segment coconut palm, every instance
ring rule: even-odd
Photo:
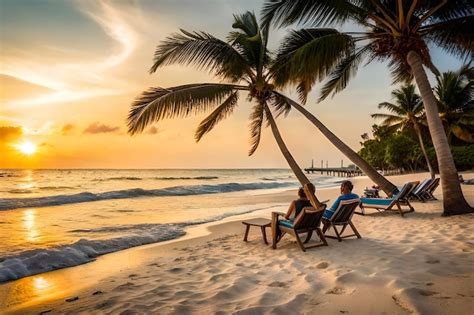
[[[472,0],[439,0],[435,1],[407,0],[313,0],[267,0],[264,5],[262,21],[265,29],[271,24],[282,27],[294,23],[311,23],[314,27],[294,31],[286,38],[277,58],[278,71],[273,71],[278,75],[274,80],[277,87],[289,84],[297,84],[301,100],[305,100],[306,96],[315,82],[330,77],[322,88],[320,101],[344,89],[363,61],[388,61],[394,83],[411,81],[414,77],[423,100],[428,125],[434,146],[440,171],[443,193],[444,215],[474,212],[463,196],[454,162],[438,112],[437,103],[423,66],[428,67],[435,75],[439,73],[431,61],[428,45],[437,46],[454,55],[463,58],[472,58],[474,49],[474,21]],[[327,24],[340,25],[348,21],[366,29],[359,32],[340,32],[335,29],[318,27]]]
[[[436,78],[437,84],[434,89],[436,95],[438,100],[438,105],[440,117],[443,123],[448,140],[448,143],[452,143],[454,137],[468,143],[474,143],[474,70],[470,65],[466,65],[457,71],[451,71],[445,72]]]
[[[392,97],[395,101],[395,103],[383,102],[378,105],[378,108],[382,109],[386,109],[392,113],[390,114],[380,113],[372,114],[372,118],[381,118],[385,119],[380,123],[384,126],[389,126],[396,130],[402,130],[408,128],[413,129],[418,137],[419,143],[432,179],[435,179],[435,173],[432,167],[425,148],[420,123],[420,119],[422,119],[423,111],[423,106],[420,96],[415,91],[415,87],[413,84],[408,84],[391,92]]]
[[[255,152],[259,144],[263,125],[265,121],[270,125],[272,132],[281,151],[300,183],[307,188],[309,181],[289,151],[281,136],[273,115],[287,114],[291,107],[288,98],[276,91],[268,78],[268,68],[272,61],[267,48],[267,32],[262,32],[253,13],[248,12],[241,15],[234,15],[233,31],[228,36],[227,41],[223,41],[207,33],[183,31],[169,37],[158,45],[150,72],[155,72],[160,67],[175,63],[195,66],[201,69],[207,69],[225,83],[204,83],[190,84],[166,88],[156,87],[142,93],[132,105],[128,118],[128,131],[132,135],[143,131],[146,126],[166,118],[176,118],[199,114],[210,111],[209,115],[201,122],[196,131],[195,138],[197,142],[221,121],[231,115],[239,102],[239,92],[244,91],[248,93],[247,99],[253,104],[250,116],[250,139],[251,145],[249,156]],[[322,209],[322,205],[311,192],[310,199],[314,207]]]

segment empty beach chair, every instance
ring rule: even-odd
[[[433,180],[431,179],[425,179],[414,189],[412,191],[408,196],[409,199],[412,200],[418,200],[424,202],[425,200],[426,199],[422,196],[426,193],[426,189],[433,183]]]
[[[360,202],[360,199],[356,199],[346,200],[342,200],[339,205],[330,219],[322,218],[323,228],[322,230],[325,235],[325,237],[338,239],[338,241],[342,241],[343,238],[346,238],[356,236],[357,238],[361,238],[361,236],[355,227],[352,221],[352,217],[356,209]],[[343,236],[344,230],[345,232],[348,225],[353,230],[354,234],[347,235]],[[334,229],[336,236],[332,236],[325,234],[331,226]],[[342,230],[338,231],[337,226],[342,226]]]
[[[304,207],[302,210],[293,222],[288,220],[279,220],[280,215],[281,217],[285,213],[276,212],[272,212],[272,248],[275,249],[277,244],[286,233],[295,237],[299,247],[304,252],[309,248],[320,246],[328,246],[327,242],[320,228],[321,219],[324,211],[323,210],[317,210],[311,207]],[[308,243],[314,230],[316,232],[321,242],[308,246],[303,245]],[[307,236],[303,244],[299,235],[303,233],[307,233]]]
[[[425,198],[425,200],[437,200],[434,196],[433,194],[436,189],[439,185],[440,182],[440,178],[435,178],[431,183],[426,189],[424,195],[423,193],[422,198]]]
[[[361,212],[356,213],[364,215],[366,208],[373,208],[379,211],[398,211],[402,217],[406,213],[412,212],[415,210],[411,205],[408,200],[408,195],[412,188],[414,184],[410,182],[404,185],[398,194],[395,195],[391,198],[360,198],[360,204]],[[407,208],[402,208],[402,206],[409,207]],[[394,209],[395,206],[398,209]]]

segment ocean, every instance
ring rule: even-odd
[[[0,170],[0,283],[39,273],[89,262],[104,254],[137,246],[173,239],[184,235],[187,226],[217,221],[230,216],[271,208],[285,212],[288,203],[262,201],[257,195],[297,188],[299,184],[291,171],[286,169],[160,169],[143,170],[93,169],[63,170]],[[308,176],[318,189],[336,186],[343,179],[313,174]]]

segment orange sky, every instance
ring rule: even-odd
[[[126,117],[132,101],[142,91],[151,86],[165,87],[196,82],[211,82],[215,80],[207,74],[188,67],[172,66],[161,69],[154,75],[147,74],[156,44],[180,28],[207,31],[222,39],[231,29],[232,13],[242,13],[248,10],[259,11],[262,1],[234,1],[226,0],[190,1],[69,1],[59,2],[51,0],[37,1],[0,0],[0,41],[0,168],[198,168],[287,167],[269,131],[265,130],[261,144],[254,156],[248,158],[249,140],[248,122],[249,106],[242,95],[239,107],[232,116],[220,124],[197,145],[194,141],[194,130],[204,116],[163,122],[150,128],[143,134],[132,137],[126,134]],[[387,65],[374,64],[361,69],[348,88],[333,99],[316,105],[318,87],[311,93],[307,106],[326,125],[355,150],[359,149],[360,134],[370,131],[373,122],[369,115],[377,110],[377,103],[389,100],[391,88]],[[312,159],[319,165],[321,159],[328,160],[330,165],[339,165],[341,159],[349,163],[317,130],[296,112],[291,112],[289,116],[278,120],[284,139],[302,167],[309,165]],[[21,153],[15,145],[28,140],[37,145],[37,152],[30,156]],[[272,34],[270,48],[275,48],[284,35],[286,30],[278,30]],[[456,68],[453,64],[446,63],[445,67]]]

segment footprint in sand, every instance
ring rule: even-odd
[[[436,259],[428,259],[428,260],[424,262],[430,264],[435,264],[440,263],[440,260]]]
[[[169,272],[176,273],[183,271],[183,268],[176,267],[171,269],[170,268]]]
[[[278,281],[275,281],[271,283],[267,286],[274,287],[286,288],[289,286],[286,283]]]
[[[328,267],[329,265],[330,264],[326,262],[323,262],[319,263],[316,267],[319,269],[324,269]]]
[[[335,288],[329,289],[326,293],[326,294],[330,294],[341,295],[345,293],[347,291],[343,288],[341,287],[333,287]]]

